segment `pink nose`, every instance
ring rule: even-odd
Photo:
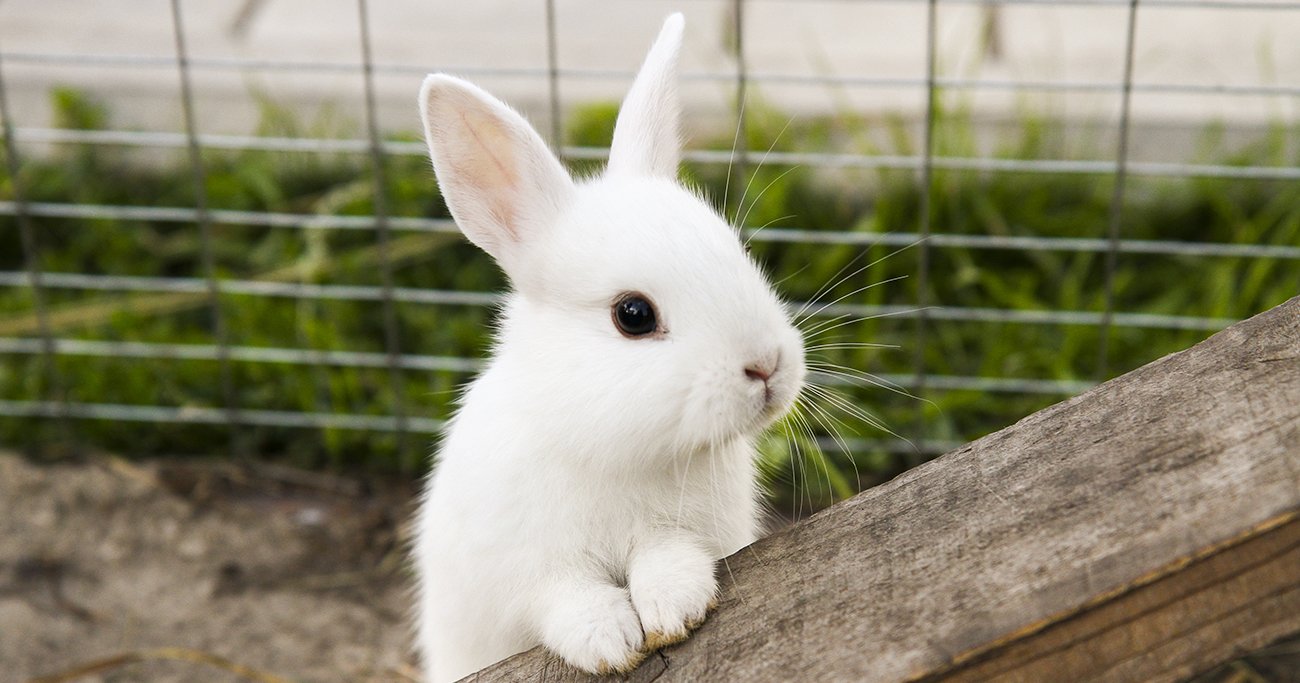
[[[766,383],[774,370],[756,364],[745,367],[745,373],[748,378]]]

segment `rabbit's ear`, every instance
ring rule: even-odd
[[[680,109],[677,90],[677,64],[682,38],[684,19],[679,12],[668,17],[655,43],[648,54],[619,112],[613,136],[607,173],[649,175],[675,179],[680,158],[681,144],[679,129]]]
[[[469,239],[493,257],[509,274],[522,253],[521,245],[533,241],[554,222],[574,193],[574,182],[534,129],[514,110],[471,83],[447,75],[437,74],[426,77],[420,95],[421,112],[432,162],[444,198],[459,227]]]

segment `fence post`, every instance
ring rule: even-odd
[[[7,170],[11,179],[15,219],[18,223],[28,286],[30,290],[40,343],[40,351],[47,384],[47,395],[53,398],[56,416],[61,426],[60,432],[72,442],[74,433],[68,413],[67,394],[56,361],[57,348],[49,323],[39,245],[21,176],[21,166],[3,70],[3,62],[0,56],[0,130],[3,134]]]
[[[244,455],[240,435],[241,414],[229,354],[228,333],[221,308],[220,289],[217,281],[213,240],[213,224],[208,201],[205,169],[198,137],[189,65],[180,0],[172,0],[171,4],[176,62],[180,81],[181,101],[189,160],[193,178],[195,207],[200,236],[201,263],[210,313],[210,323],[217,346],[220,381],[227,423],[230,433],[230,450],[232,457],[238,458]]]
[[[1121,87],[1121,100],[1116,160],[1108,226],[1107,241],[1108,246],[1105,259],[1104,306],[1103,316],[1099,326],[1098,359],[1095,377],[1098,381],[1105,380],[1108,373],[1109,336],[1114,312],[1114,289],[1122,229],[1121,225],[1126,185],[1128,177],[1130,118],[1135,40],[1138,0],[1129,0],[1127,16],[1124,69]]]

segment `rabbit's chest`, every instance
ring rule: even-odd
[[[553,517],[546,523],[553,534],[558,529],[572,530],[569,540],[587,545],[586,551],[614,557],[623,556],[630,547],[667,529],[687,531],[716,545],[719,557],[751,541],[755,530],[757,509],[754,482],[743,473],[732,472],[706,461],[675,472],[670,468],[640,477],[606,481],[589,481],[584,485],[572,487],[569,494],[552,509]]]

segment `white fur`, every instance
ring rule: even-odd
[[[670,179],[676,178],[679,163],[681,142],[679,128],[680,108],[676,87],[676,66],[685,21],[681,14],[673,14],[667,19],[638,76],[626,97],[614,130],[607,174],[649,174]]]
[[[802,386],[805,372],[801,340],[766,280],[746,256],[734,230],[673,178],[680,153],[674,82],[683,19],[670,16],[620,111],[608,172],[583,183],[573,181],[521,116],[470,83],[439,74],[427,78],[420,99],[433,163],[452,214],[466,234],[495,258],[512,281],[489,366],[469,387],[441,447],[417,517],[414,556],[420,590],[417,644],[430,682],[452,681],[541,642],[573,665],[589,671],[632,666],[646,646],[684,637],[716,597],[715,561],[754,541],[761,530],[752,439],[788,409]],[[614,326],[610,307],[627,292],[641,292],[653,300],[663,331],[648,338],[626,338]],[[746,375],[746,367],[773,372],[767,383]]]

